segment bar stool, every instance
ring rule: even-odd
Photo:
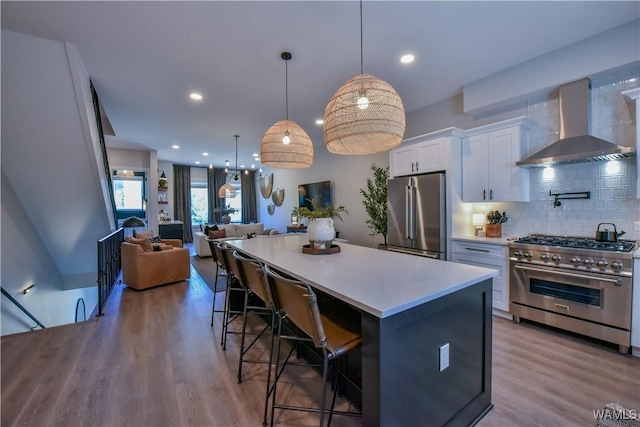
[[[281,320],[279,314],[274,308],[271,293],[263,276],[263,270],[264,266],[258,261],[247,257],[235,250],[233,253],[238,269],[238,274],[240,282],[246,289],[243,313],[243,321],[241,341],[237,375],[238,383],[242,383],[242,373],[243,363],[264,363],[268,364],[267,380],[263,421],[263,425],[267,425],[268,403],[272,390],[271,383],[271,368],[273,360],[273,355],[274,339],[275,335],[274,331]],[[246,329],[248,316],[251,312],[256,313],[265,313],[270,314],[271,319],[245,348]],[[271,332],[268,361],[251,359],[244,358],[246,354],[264,333],[264,332],[271,327]],[[252,304],[250,300],[251,296],[255,296],[264,304],[263,306]]]
[[[211,321],[211,326],[213,326],[215,312],[222,312],[225,310],[215,310],[218,277],[222,276],[226,276],[228,281],[228,275],[221,273],[225,272],[224,268],[220,259],[220,255],[219,250],[217,247],[218,242],[214,239],[207,237],[206,239],[209,245],[212,255],[213,262],[215,263],[216,269],[216,273],[213,294],[212,314]]]
[[[329,362],[337,360],[361,344],[361,338],[360,334],[346,328],[337,315],[330,318],[320,312],[315,294],[311,286],[295,279],[285,277],[267,266],[263,270],[273,298],[274,307],[291,321],[305,336],[282,335],[282,321],[278,326],[278,343],[276,351],[276,373],[273,388],[271,422],[273,427],[275,409],[294,410],[320,413],[320,426],[324,426],[324,417],[326,410],[326,393]],[[322,349],[323,361],[323,388],[320,408],[312,408],[287,405],[277,402],[277,386],[279,378],[289,362],[290,357],[296,344],[301,341],[313,342],[316,348]],[[335,400],[339,389],[342,375],[338,368],[334,378],[334,393],[329,413],[328,426],[334,413],[353,416],[362,414],[354,412],[342,412],[334,411]],[[294,344],[280,367],[280,348],[282,340],[293,340]]]
[[[221,344],[224,350],[226,350],[226,346],[227,334],[234,334],[239,332],[229,331],[229,325],[242,314],[242,310],[232,310],[231,305],[231,292],[241,292],[246,293],[245,287],[237,286],[238,280],[238,271],[237,264],[233,256],[233,249],[222,242],[218,242],[217,246],[218,254],[223,266],[227,273],[227,278],[224,309],[223,314],[222,331]]]

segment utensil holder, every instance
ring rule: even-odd
[[[486,224],[485,227],[486,233],[486,237],[490,237],[499,238],[502,236],[502,225],[500,224]]]

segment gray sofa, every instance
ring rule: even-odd
[[[254,233],[258,236],[266,236],[279,234],[278,230],[269,228],[270,229],[265,229],[263,223],[254,223],[252,224],[231,224],[217,225],[220,230],[224,229],[226,233],[226,238],[218,239],[219,240],[229,240],[241,238],[250,233]],[[196,232],[194,236],[194,248],[198,257],[207,257],[212,256],[209,245],[206,239],[208,236],[203,232]]]

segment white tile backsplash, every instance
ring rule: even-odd
[[[529,233],[554,234],[593,237],[599,222],[613,222],[618,230],[627,232],[624,238],[640,241],[640,199],[636,199],[637,167],[636,158],[618,160],[616,168],[612,162],[597,162],[557,166],[552,177],[541,168],[530,169],[530,203],[492,203],[473,206],[473,212],[482,213],[496,209],[507,212],[509,221],[503,225],[503,237],[523,235]],[[622,91],[640,87],[640,75],[618,74],[592,82],[591,99],[591,131],[593,135],[614,143],[627,146],[636,146],[635,104],[622,95]],[[559,139],[560,125],[558,99],[545,99],[530,103],[527,115],[536,123],[529,132],[529,155],[534,153]],[[553,207],[553,197],[548,195],[550,190],[554,192],[574,192],[591,191],[591,199],[561,200],[561,206]]]

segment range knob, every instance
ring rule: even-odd
[[[572,257],[570,260],[571,263],[577,266],[578,265],[581,263],[581,259],[578,257]]]
[[[615,270],[622,270],[623,266],[622,262],[616,261],[615,260],[612,264],[612,268]]]
[[[561,263],[560,262],[562,259],[562,257],[558,255],[554,255],[551,257],[552,261],[553,261],[557,263]]]
[[[529,259],[533,257],[531,256],[533,256],[531,252],[526,252],[522,255],[526,258],[530,258]]]
[[[540,255],[540,259],[546,261],[549,259],[549,254],[544,253]]]
[[[586,259],[582,261],[585,266],[589,267],[593,266],[594,262],[592,259]]]
[[[596,265],[600,268],[603,269],[607,268],[608,262],[604,260],[599,260],[601,261],[597,261]]]
[[[519,258],[523,256],[523,252],[519,250],[515,250],[513,253],[514,256]]]

